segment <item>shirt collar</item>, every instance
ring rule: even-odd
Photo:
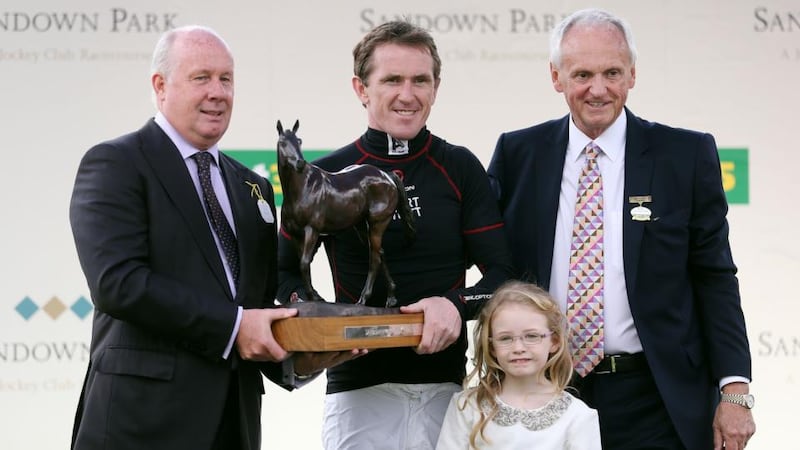
[[[611,125],[598,138],[593,140],[597,146],[601,148],[604,155],[612,161],[616,161],[624,154],[627,123],[627,116],[623,111]],[[569,132],[568,139],[567,157],[577,161],[586,145],[592,140],[581,131],[574,123],[570,113],[569,122]]]
[[[393,138],[386,133],[369,127],[364,135],[364,141],[369,152],[382,157],[399,157],[404,158],[416,154],[423,149],[428,142],[428,138],[431,133],[424,126],[415,137],[405,142],[409,150],[408,154],[400,155],[392,155],[389,151],[389,147],[392,143]]]
[[[201,151],[189,144],[169,122],[167,118],[159,111],[156,114],[154,118],[155,123],[164,131],[177,148],[184,160],[189,158]],[[213,156],[215,164],[219,165],[219,150],[216,144],[205,151]]]

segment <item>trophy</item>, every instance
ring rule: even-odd
[[[301,150],[301,139],[296,136],[299,121],[288,131],[278,120],[277,127],[279,138],[277,144],[278,171],[283,192],[283,203],[281,213],[281,229],[291,237],[297,250],[300,262],[300,272],[308,298],[290,305],[298,310],[298,316],[273,322],[273,333],[278,343],[287,351],[340,351],[358,348],[375,348],[416,346],[421,340],[423,313],[400,314],[394,292],[395,284],[383,258],[382,237],[396,210],[402,219],[407,239],[413,240],[415,234],[414,219],[407,200],[403,183],[396,174],[383,171],[371,165],[355,165],[335,173],[328,172],[304,160]],[[310,266],[320,235],[339,232],[366,225],[370,253],[368,274],[358,301],[354,304],[328,303],[318,294],[311,283]],[[371,295],[377,273],[381,268],[387,282],[387,300],[385,308],[368,307],[364,304]]]

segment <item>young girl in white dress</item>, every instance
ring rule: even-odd
[[[465,381],[465,390],[454,395],[449,405],[439,437],[436,450],[497,449],[573,450],[601,449],[598,415],[595,411],[565,390],[573,371],[564,316],[547,292],[530,283],[512,281],[501,286],[484,308],[474,329],[474,367]]]

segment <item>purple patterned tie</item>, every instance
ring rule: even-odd
[[[575,370],[581,377],[585,376],[603,359],[603,270],[603,203],[602,180],[596,158],[601,150],[591,141],[585,148],[586,162],[578,181],[577,197],[570,255],[570,267],[567,300],[567,317],[569,325],[572,330],[570,344]]]
[[[219,239],[234,280],[234,284],[238,287],[239,269],[239,258],[237,241],[230,225],[220,205],[212,185],[210,175],[210,165],[214,157],[205,151],[201,151],[191,156],[196,160],[198,168],[198,175],[204,198],[212,226]]]

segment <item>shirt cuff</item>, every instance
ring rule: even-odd
[[[238,306],[236,319],[234,327],[231,336],[222,356],[226,360],[228,359],[233,348],[240,326],[243,310],[242,306]]]
[[[745,377],[739,376],[727,376],[729,377],[724,377],[720,380],[719,385],[720,391],[726,385],[735,382],[742,382],[748,384],[749,384],[751,380]]]

